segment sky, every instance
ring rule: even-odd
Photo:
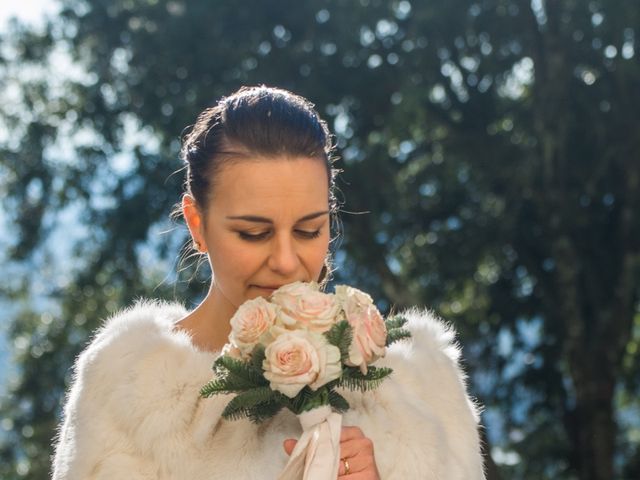
[[[44,15],[54,15],[58,10],[58,6],[56,1],[52,0],[2,0],[0,3],[0,31],[4,30],[6,25],[10,18],[15,17],[25,23],[33,25],[40,25]]]

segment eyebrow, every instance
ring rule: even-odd
[[[264,217],[252,215],[243,215],[239,216],[227,216],[226,218],[230,220],[242,220],[250,222],[265,223],[271,224],[274,222],[271,219]],[[331,213],[327,210],[313,213],[306,215],[297,220],[296,223],[300,223],[306,221],[311,220],[326,214]]]

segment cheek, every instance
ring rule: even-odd
[[[306,251],[306,258],[307,268],[314,277],[318,277],[324,265],[324,262],[328,253],[329,241],[329,235],[325,234]]]
[[[222,283],[231,279],[242,279],[253,273],[259,261],[256,257],[256,253],[253,249],[249,248],[240,240],[230,235],[213,242],[210,255],[213,272],[218,281]]]

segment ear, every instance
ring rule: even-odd
[[[195,244],[199,246],[198,251],[206,251],[207,249],[204,236],[203,220],[202,215],[196,204],[194,197],[188,194],[184,194],[182,198],[182,211],[191,235]]]

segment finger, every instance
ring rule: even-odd
[[[341,430],[340,442],[346,441],[354,439],[366,437],[362,431],[359,427],[351,426],[343,426]]]
[[[340,443],[340,458],[345,458],[349,459],[354,457],[363,456],[374,457],[374,449],[373,442],[369,438],[363,437],[346,441]]]
[[[297,440],[293,439],[288,439],[284,441],[283,446],[285,451],[287,455],[291,455],[291,454],[294,449],[296,444],[297,444]]]
[[[351,479],[351,476],[355,474],[371,471],[375,471],[375,462],[373,456],[361,456],[350,458],[341,458],[339,462],[338,477],[341,479]],[[348,464],[349,468],[347,474],[346,466]]]

